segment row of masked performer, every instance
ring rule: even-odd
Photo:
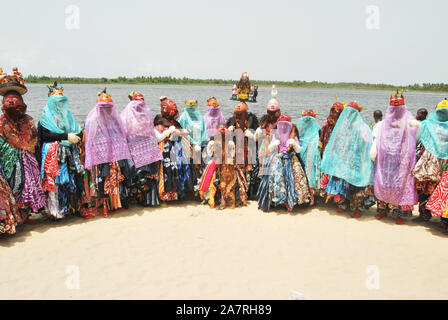
[[[415,205],[426,219],[433,216],[441,217],[441,225],[446,228],[448,221],[448,175],[446,167],[448,156],[448,100],[441,101],[424,122],[417,121],[407,109],[403,94],[391,96],[386,116],[372,131],[361,117],[362,108],[356,101],[347,104],[336,101],[330,109],[330,113],[322,128],[317,124],[315,111],[305,109],[295,125],[289,116],[282,113],[275,92],[268,103],[266,114],[259,119],[249,111],[246,102],[237,102],[232,117],[225,119],[216,98],[207,99],[207,113],[201,116],[197,100],[188,100],[181,115],[175,102],[166,97],[161,97],[160,113],[154,117],[142,94],[133,90],[129,95],[130,102],[119,115],[110,96],[105,90],[99,93],[96,105],[89,113],[83,128],[78,124],[68,107],[68,99],[60,85],[49,86],[49,99],[36,126],[29,115],[21,91],[3,90],[2,114],[0,121],[0,233],[14,234],[18,225],[35,222],[29,217],[33,213],[41,213],[55,221],[69,215],[78,215],[88,219],[99,215],[106,216],[115,210],[126,209],[134,203],[144,206],[166,205],[173,201],[195,198],[211,208],[223,209],[244,206],[248,200],[257,200],[259,209],[265,212],[278,205],[291,213],[296,207],[313,205],[319,200],[335,203],[339,212],[350,211],[354,218],[360,217],[362,211],[376,204],[378,220],[390,214],[398,224],[404,223],[403,217],[411,216]]]

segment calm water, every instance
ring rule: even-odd
[[[373,111],[380,108],[384,115],[388,105],[389,91],[371,90],[346,90],[326,89],[278,88],[278,99],[281,105],[281,111],[290,115],[294,123],[299,118],[302,109],[312,109],[317,110],[317,118],[321,125],[326,118],[334,101],[334,93],[338,95],[340,101],[349,102],[355,100],[365,108],[362,114],[367,123],[373,121]],[[216,97],[221,105],[225,118],[230,117],[237,102],[230,100],[232,88],[228,86],[188,86],[166,85],[159,86],[155,85],[108,85],[107,90],[112,96],[116,107],[120,112],[130,100],[126,97],[133,90],[137,90],[143,93],[154,115],[160,112],[160,104],[159,97],[164,95],[174,100],[182,113],[185,99],[197,99],[202,113],[206,111],[206,100],[212,96]],[[91,85],[63,84],[65,94],[68,96],[71,110],[79,122],[83,124],[88,113],[95,105],[98,92],[105,88],[100,85]],[[48,90],[46,85],[36,84],[27,84],[29,91],[24,97],[25,101],[28,106],[28,112],[37,122],[46,103]],[[448,93],[410,92],[405,95],[408,109],[415,115],[416,110],[423,107],[431,111],[443,98],[447,97]],[[271,97],[271,88],[265,87],[260,87],[256,103],[248,103],[249,110],[259,117],[265,114],[267,102]]]

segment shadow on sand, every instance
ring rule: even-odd
[[[31,236],[33,232],[44,233],[48,230],[54,228],[85,224],[105,218],[101,215],[88,220],[78,216],[68,216],[61,220],[54,221],[37,214],[32,217],[38,223],[35,225],[24,225],[17,227],[17,232],[13,235],[0,235],[0,247],[11,247],[18,243],[25,242]],[[320,213],[312,212],[317,209],[330,215],[338,218],[347,219],[352,219],[361,222],[379,221],[375,219],[376,210],[375,207],[365,210],[361,212],[361,217],[357,219],[351,218],[351,212],[348,210],[342,213],[337,213],[335,205],[322,203],[319,199],[315,206],[311,207],[305,205],[296,207],[292,213],[288,213],[285,207],[280,206],[271,208],[269,213],[265,213],[259,210],[260,214],[290,215],[299,219],[301,215],[316,214]],[[396,225],[395,220],[391,217],[385,217],[380,222],[390,225],[394,225],[398,228],[424,227],[429,232],[438,237],[448,238],[448,233],[439,226],[440,218],[432,218],[429,222],[417,223],[408,218],[405,225]],[[136,205],[132,205],[128,210],[122,209],[117,211],[109,212],[107,219],[120,219],[135,216],[141,216],[149,212],[158,211],[163,212],[164,207],[143,207]],[[179,202],[172,202],[168,204],[168,208],[181,208],[190,207],[210,210],[211,213],[230,213],[234,210],[228,209],[223,210],[213,209],[209,209],[207,205],[203,205],[193,199]],[[256,201],[249,201],[248,205],[253,204],[256,206]],[[244,210],[244,207],[240,207],[239,210]]]

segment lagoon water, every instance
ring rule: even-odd
[[[297,88],[281,87],[278,90],[278,99],[281,105],[281,111],[290,115],[294,124],[300,116],[302,109],[312,109],[317,111],[317,118],[320,124],[324,122],[334,101],[335,92],[341,101],[349,102],[355,100],[365,108],[362,114],[367,123],[373,122],[373,111],[377,109],[383,110],[383,116],[387,109],[390,91],[378,90],[354,90]],[[153,116],[160,112],[160,104],[159,97],[164,95],[175,101],[182,113],[185,99],[197,99],[202,113],[206,111],[206,100],[212,96],[216,97],[221,105],[225,117],[230,117],[237,102],[230,100],[232,88],[228,86],[196,86],[174,85],[107,85],[107,90],[111,95],[119,112],[124,108],[129,101],[127,97],[132,90],[137,90],[143,93],[147,102],[152,110]],[[65,92],[69,99],[70,108],[80,124],[84,124],[87,114],[95,105],[98,91],[104,90],[104,85],[62,84]],[[418,92],[407,92],[405,95],[407,108],[415,115],[417,109],[426,107],[430,113],[443,98],[448,97],[448,93]],[[24,97],[25,102],[28,106],[28,112],[37,122],[46,103],[48,90],[45,84],[28,84],[28,92]],[[260,87],[256,103],[248,103],[249,110],[260,117],[266,112],[266,106],[271,96],[271,87]]]

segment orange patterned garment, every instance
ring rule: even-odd
[[[117,210],[121,208],[120,194],[119,191],[120,183],[125,179],[121,172],[118,162],[112,162],[110,165],[110,175],[106,178],[104,188],[104,193],[109,195],[111,204],[111,210]]]

